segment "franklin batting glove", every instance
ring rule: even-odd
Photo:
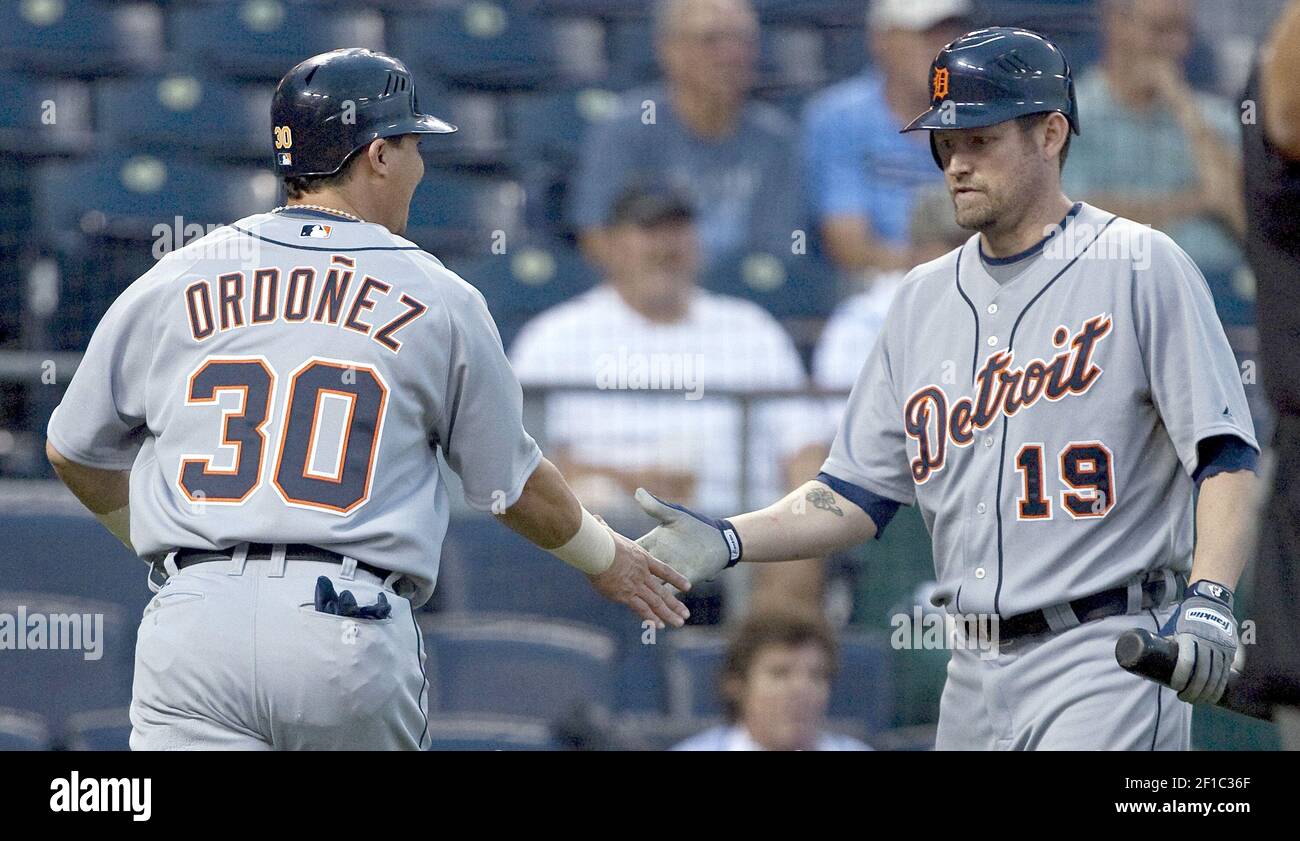
[[[1162,629],[1160,635],[1173,638],[1178,642],[1179,657],[1170,682],[1171,688],[1178,692],[1179,699],[1189,703],[1216,703],[1223,693],[1238,644],[1238,626],[1232,610],[1233,595],[1229,589],[1216,583],[1202,579],[1188,586],[1181,603]]]

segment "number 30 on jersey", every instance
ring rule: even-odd
[[[223,393],[238,394],[237,406],[223,408],[220,444],[233,452],[233,465],[217,468],[215,454],[182,455],[177,483],[187,499],[195,503],[244,504],[262,485],[269,465],[275,491],[285,504],[346,516],[368,501],[388,398],[388,387],[376,368],[354,362],[313,357],[288,375],[288,395],[280,414],[274,450],[268,447],[278,374],[264,356],[208,358],[188,377],[185,398],[186,406],[216,405]]]

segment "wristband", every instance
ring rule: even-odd
[[[596,575],[605,571],[613,564],[616,550],[614,538],[609,528],[601,523],[583,507],[582,512],[582,521],[577,531],[565,544],[547,551],[588,575]]]
[[[1186,587],[1183,598],[1200,597],[1207,598],[1224,604],[1230,611],[1233,607],[1234,596],[1230,589],[1207,579],[1200,579]]]

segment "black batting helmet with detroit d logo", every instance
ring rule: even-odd
[[[1079,134],[1079,117],[1073,79],[1065,56],[1055,44],[1037,33],[1022,28],[997,27],[977,30],[957,38],[940,51],[931,66],[929,83],[930,107],[901,131],[958,129],[985,127],[1029,114],[1059,112],[1066,116],[1074,133]],[[936,162],[942,166],[931,134],[931,146]]]
[[[456,127],[434,116],[420,113],[414,82],[407,67],[396,58],[369,49],[349,48],[324,53],[303,61],[286,74],[276,88],[271,106],[276,170],[279,176],[331,175],[339,171],[351,155],[375,139],[414,133],[444,134],[457,131]]]

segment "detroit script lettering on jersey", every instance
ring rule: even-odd
[[[1109,315],[1101,314],[1088,319],[1072,337],[1068,326],[1058,326],[1053,333],[1052,345],[1063,349],[1049,360],[1033,359],[1023,365],[1013,367],[1014,351],[1002,351],[989,355],[976,376],[974,397],[962,397],[951,403],[945,390],[939,384],[929,384],[913,392],[904,405],[904,425],[908,437],[918,442],[920,454],[911,461],[912,476],[917,484],[923,484],[944,467],[949,442],[958,447],[968,446],[974,439],[974,432],[988,428],[1001,416],[1011,417],[1035,404],[1040,398],[1055,402],[1067,396],[1085,394],[1104,372],[1093,360],[1097,345],[1111,332],[1113,321]]]

